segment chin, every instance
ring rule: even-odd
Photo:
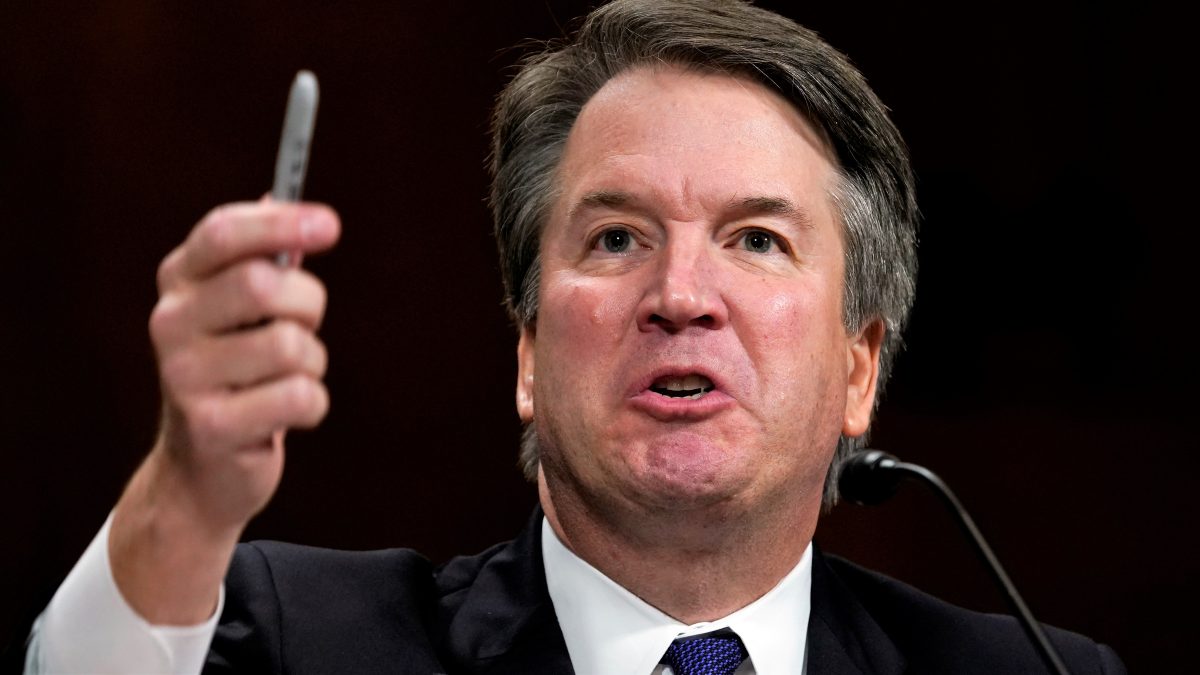
[[[673,438],[655,443],[634,453],[629,465],[636,473],[631,482],[646,503],[669,509],[691,509],[732,503],[738,495],[744,493],[752,478],[751,461],[740,453],[714,444],[707,438]]]

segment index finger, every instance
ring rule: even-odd
[[[214,209],[195,227],[184,244],[178,273],[186,278],[198,279],[204,278],[231,264],[250,257],[271,256],[280,251],[316,252],[328,248],[336,242],[340,232],[340,223],[336,213],[327,206],[310,202],[296,203],[262,201],[228,204]]]

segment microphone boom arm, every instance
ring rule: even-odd
[[[884,501],[894,493],[900,481],[906,478],[915,479],[929,486],[954,515],[960,527],[968,536],[978,554],[983,557],[993,578],[1002,588],[1010,607],[1014,610],[1022,627],[1049,669],[1059,675],[1069,675],[1067,668],[1040,625],[1035,619],[971,517],[948,486],[933,472],[925,467],[900,461],[895,457],[879,450],[866,450],[851,457],[843,467],[843,472],[839,482],[839,489],[848,499],[864,504],[875,505]]]

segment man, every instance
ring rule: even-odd
[[[862,439],[897,345],[914,289],[916,208],[905,150],[882,105],[844,58],[800,26],[738,2],[616,2],[593,12],[572,44],[530,59],[501,96],[495,118],[493,209],[509,306],[520,327],[516,404],[526,424],[522,461],[538,488],[542,510],[515,541],[435,569],[410,550],[349,554],[278,544],[236,544],[246,524],[269,500],[281,479],[284,428],[317,425],[327,409],[324,348],[314,334],[324,310],[324,289],[310,273],[270,263],[274,251],[323,251],[338,239],[338,217],[326,207],[262,202],[218,207],[163,261],[151,327],[164,389],[163,431],[97,538],[44,614],[29,653],[30,670],[252,671],[577,673],[1027,672],[1041,667],[1014,621],[960,610],[813,550],[811,541],[822,504],[834,500],[837,461]],[[1122,672],[1111,650],[1057,630],[1052,637],[1077,672]]]

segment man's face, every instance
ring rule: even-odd
[[[849,336],[842,323],[843,252],[839,221],[829,194],[836,176],[828,151],[806,120],[780,96],[749,80],[672,68],[634,68],[610,81],[587,103],[569,137],[558,176],[561,190],[541,238],[540,306],[536,326],[523,332],[519,347],[518,408],[523,419],[537,421],[545,481],[555,502],[567,490],[591,507],[636,512],[724,507],[738,511],[771,503],[786,509],[819,509],[823,479],[840,433],[861,434],[869,420],[879,342],[879,327]]]

